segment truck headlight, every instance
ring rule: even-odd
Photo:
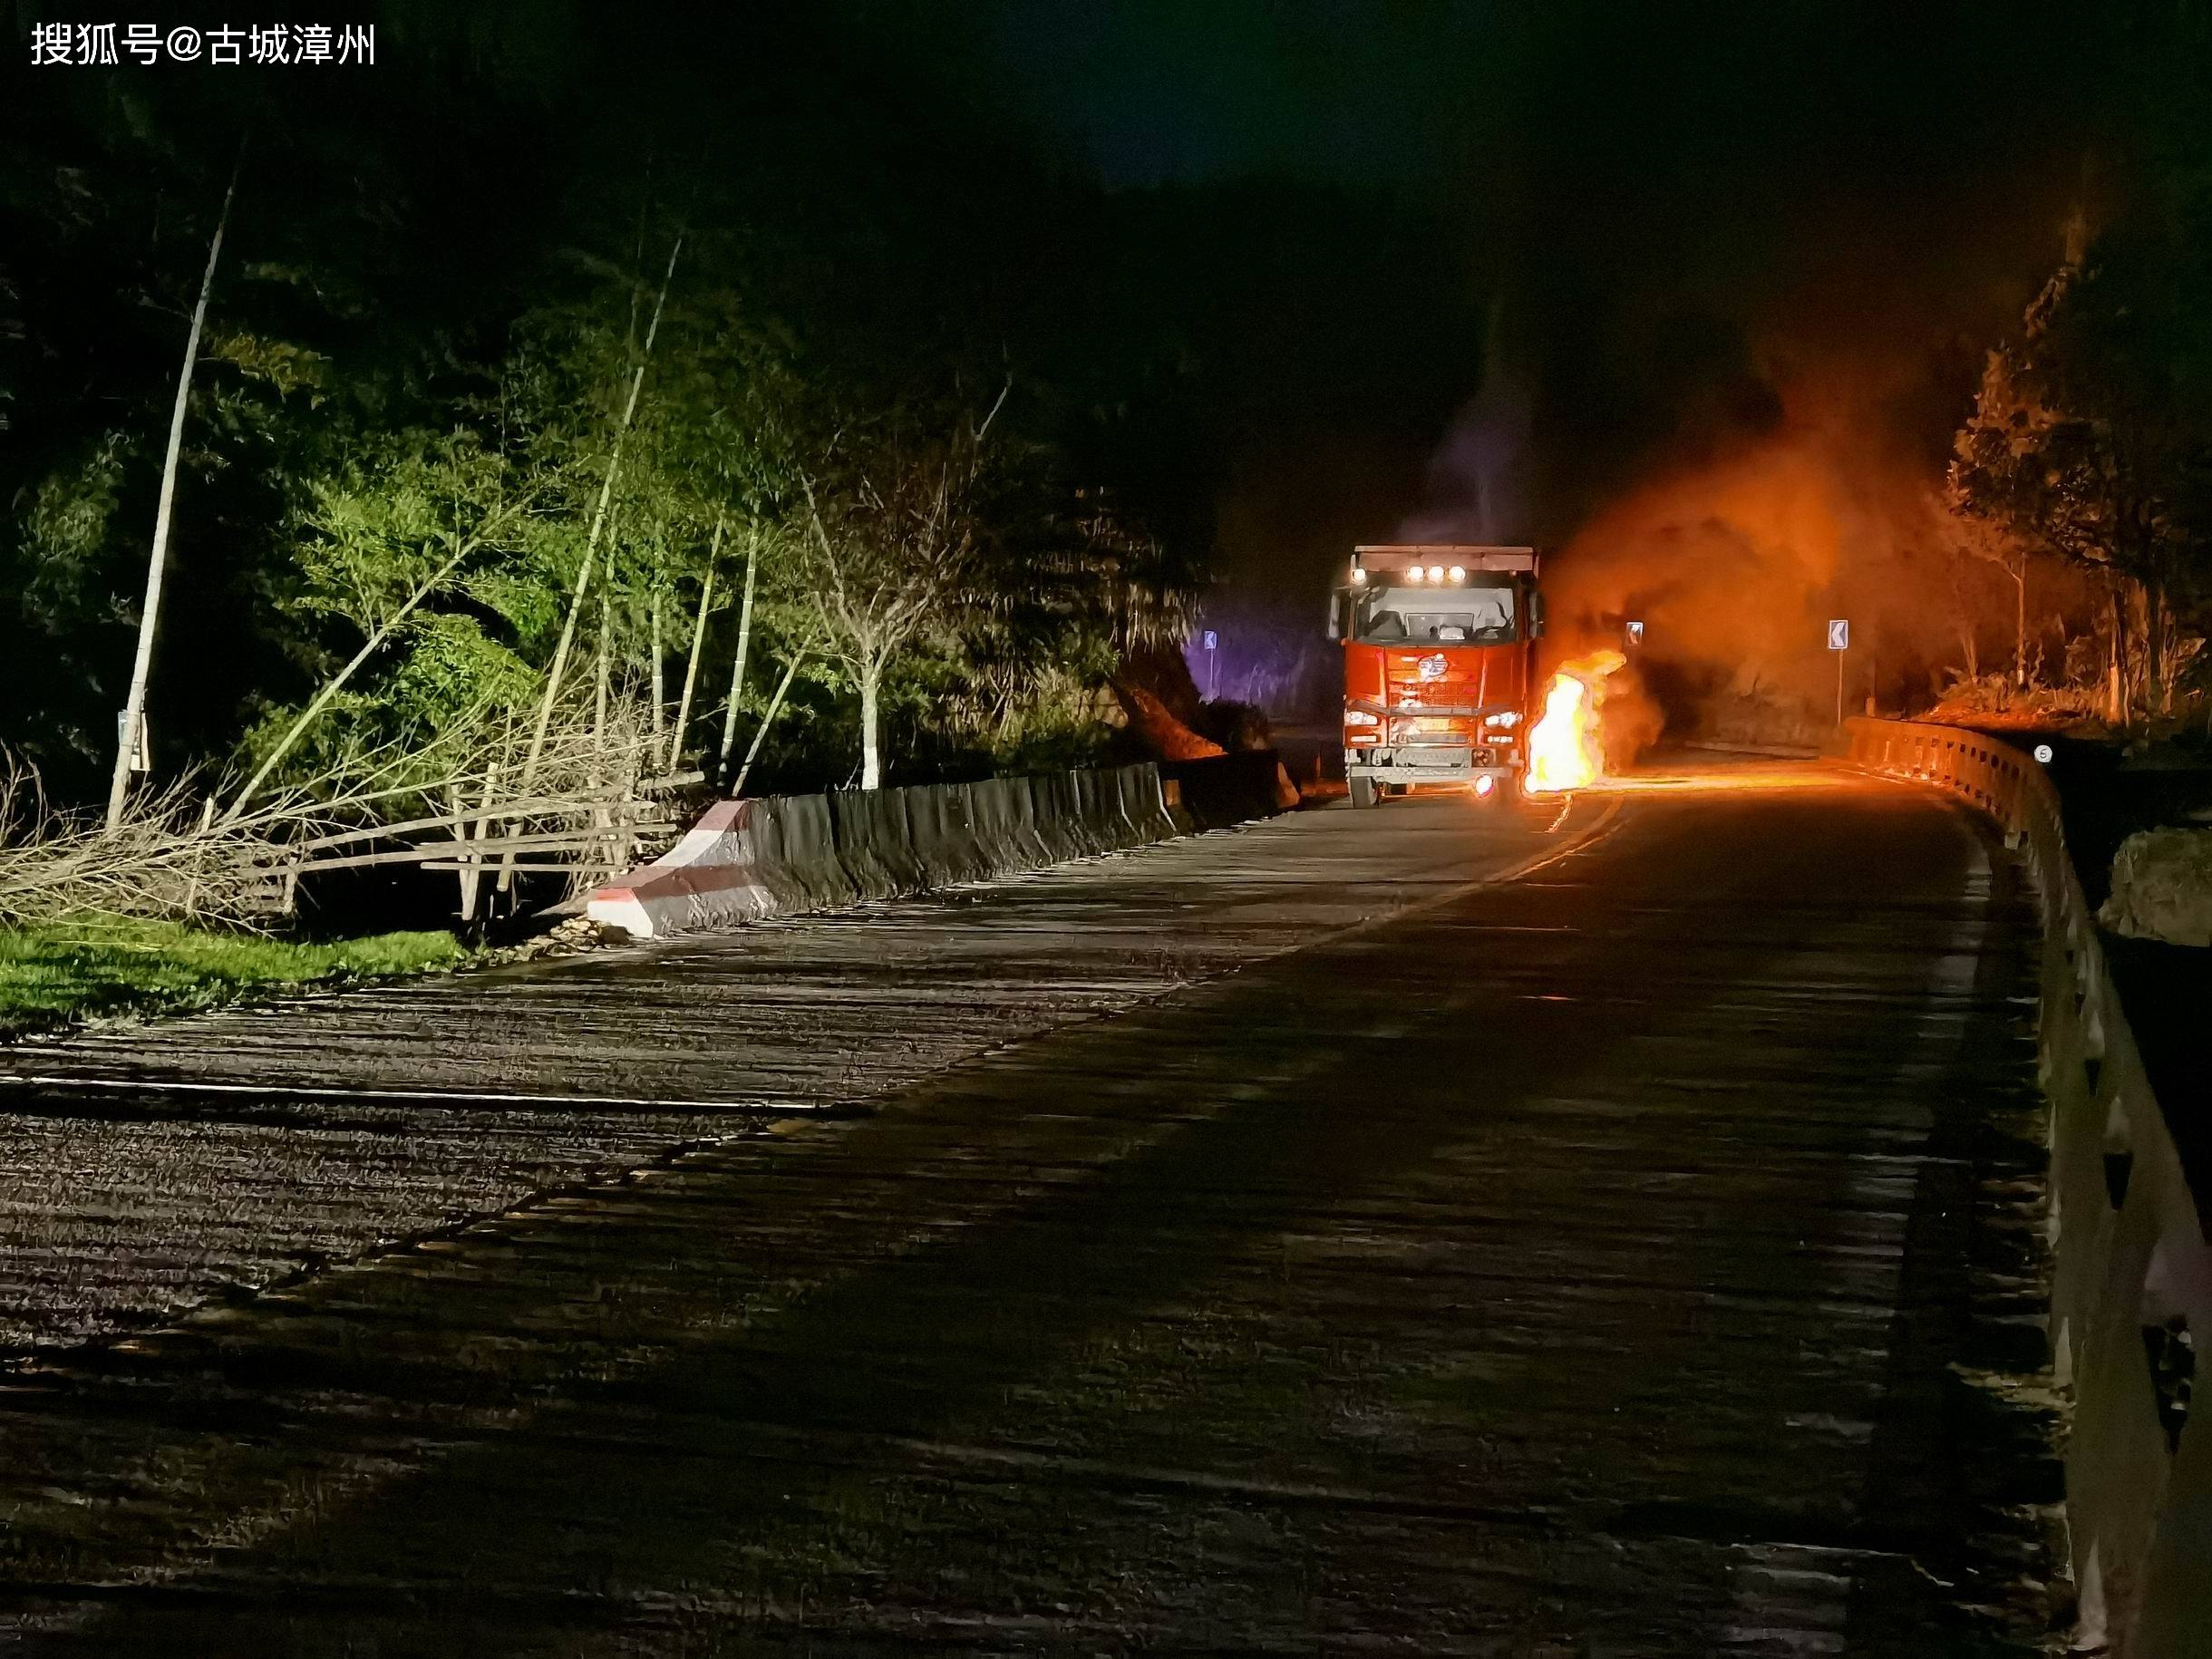
[[[1373,727],[1379,724],[1378,717],[1374,713],[1360,711],[1348,711],[1344,713],[1344,722],[1347,727]]]
[[[1521,718],[1518,713],[1510,711],[1485,716],[1484,724],[1491,727],[1510,728],[1518,725]]]

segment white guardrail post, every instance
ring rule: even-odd
[[[1848,723],[1854,766],[1946,790],[1994,818],[2025,859],[2040,897],[2043,933],[2038,1049],[2040,1081],[2049,1106],[2049,1233],[2054,1265],[2049,1333],[2055,1380],[2071,1394],[2064,1470],[2069,1545],[2080,1606],[2075,1649],[2146,1659],[2212,1654],[2212,1433],[2188,1413],[2177,1438],[2169,1432],[2172,1402],[2160,1401],[2152,1358],[2178,1320],[2200,1351],[2212,1332],[2212,1259],[2197,1205],[2108,973],[2099,935],[2065,844],[2058,793],[2040,765],[2008,745],[1955,728],[1858,717]]]

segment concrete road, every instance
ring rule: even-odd
[[[6,1380],[0,1608],[33,1652],[324,1654],[911,1653],[1963,1654],[2040,1650],[2048,1420],[2033,1407],[2037,1150],[2024,917],[2004,862],[1957,811],[1908,790],[1805,768],[1656,777],[1558,814],[1427,800],[1316,813],[1043,878],[523,982],[591,1015],[657,1091],[728,1107],[713,1144],[195,1313],[153,1334],[44,1355]],[[134,1111],[133,1066],[246,1090],[253,1082],[116,1047],[39,1056],[35,1115]],[[749,967],[806,961],[858,1061],[796,1086]],[[395,1049],[374,1072],[326,1070],[364,1100],[407,1072]],[[920,1010],[932,1037],[902,1069],[895,1040]],[[431,1043],[458,984],[413,1006]],[[843,1102],[837,1113],[771,1113],[771,1097]],[[1014,1015],[976,988],[1036,985]]]

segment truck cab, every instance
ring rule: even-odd
[[[1509,794],[1526,765],[1526,734],[1538,691],[1534,652],[1545,623],[1534,548],[1455,545],[1359,546],[1331,597],[1328,635],[1343,644],[1344,667],[1343,725],[1347,780],[1353,806],[1373,807],[1381,795],[1421,788],[1469,790],[1486,800]]]

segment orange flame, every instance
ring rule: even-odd
[[[1543,714],[1530,730],[1524,787],[1531,794],[1556,792],[1587,786],[1604,776],[1605,763],[1598,713],[1606,696],[1606,679],[1625,665],[1625,655],[1615,650],[1601,650],[1562,665],[1547,688]]]

